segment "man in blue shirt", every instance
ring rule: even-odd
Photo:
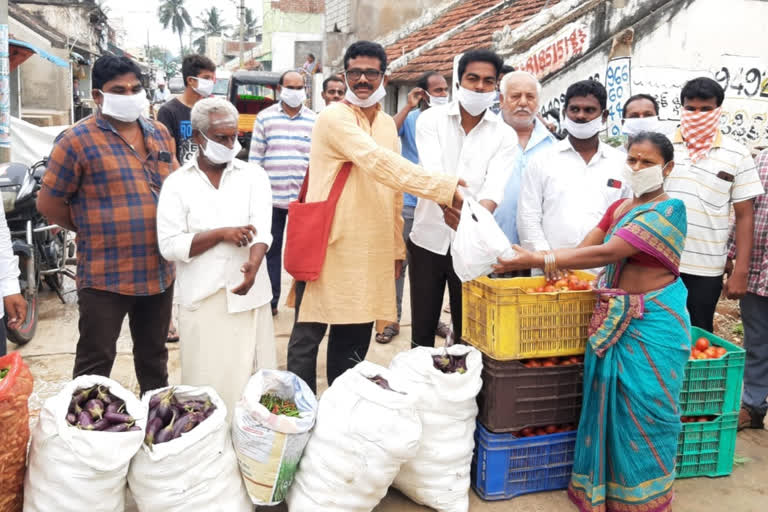
[[[500,84],[502,116],[505,122],[517,132],[520,147],[512,164],[513,169],[505,189],[503,201],[495,211],[494,217],[512,244],[520,244],[516,221],[519,195],[522,177],[528,163],[533,156],[557,141],[550,131],[538,117],[541,85],[534,75],[524,71],[514,71],[505,75]]]
[[[401,143],[401,155],[415,164],[420,162],[415,140],[416,132],[416,121],[421,113],[432,106],[448,104],[448,85],[444,77],[436,72],[426,72],[419,80],[416,87],[409,92],[406,104],[394,117]],[[406,264],[406,260],[400,275],[396,282],[398,324],[387,324],[381,332],[377,332],[376,341],[380,343],[389,343],[399,332],[399,323],[402,312],[402,302]],[[407,241],[413,224],[414,212],[418,199],[412,195],[405,193],[402,215],[404,220],[403,237]],[[438,335],[442,329],[443,337],[447,334],[448,326],[444,324],[438,326]]]

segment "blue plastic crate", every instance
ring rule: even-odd
[[[501,500],[535,492],[566,489],[570,481],[573,463],[577,431],[565,432],[527,438],[519,438],[507,433],[495,434],[490,432],[478,422],[475,436],[476,446],[472,466],[471,480],[473,489],[483,500]]]

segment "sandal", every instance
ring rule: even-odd
[[[167,343],[173,343],[178,342],[180,338],[177,331],[175,326],[171,326],[169,329],[167,339]]]
[[[377,343],[383,344],[387,344],[391,342],[393,338],[399,334],[400,330],[399,324],[390,324],[385,327],[381,333],[377,333],[375,339]]]

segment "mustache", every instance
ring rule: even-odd
[[[524,107],[520,107],[522,108],[518,108],[513,111],[512,110],[512,114],[524,113],[529,115],[533,115],[534,113],[532,110]]]
[[[371,85],[367,84],[357,84],[359,85],[356,85],[352,88],[355,90],[365,89],[372,90],[373,88]]]

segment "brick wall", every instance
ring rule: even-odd
[[[305,13],[320,14],[324,12],[325,8],[325,4],[324,0],[272,0],[271,5],[273,9],[277,9],[286,12],[292,12]]]
[[[325,0],[325,12],[326,32],[333,32],[336,26],[343,33],[349,32],[351,23],[351,10],[350,6],[351,0]]]

